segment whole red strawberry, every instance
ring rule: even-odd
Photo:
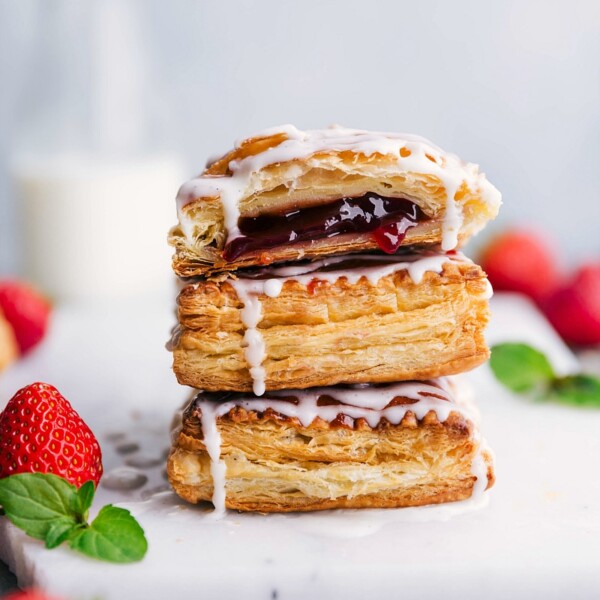
[[[504,232],[494,239],[490,243],[483,251],[480,257],[480,264],[486,273],[495,291],[510,291],[523,293],[537,302],[541,302],[556,286],[559,280],[559,275],[556,259],[543,236],[530,231],[514,229]]]
[[[582,267],[576,272],[573,278],[550,295],[542,306],[547,317],[564,340],[572,344],[589,345],[600,344],[600,264],[590,264]]]
[[[52,473],[62,477],[78,487],[92,479],[97,487],[103,471],[100,448],[95,436],[66,399],[53,386],[43,383],[34,383],[19,390],[8,403],[0,416],[0,479],[18,473]]]
[[[50,311],[50,305],[47,300],[28,284],[14,280],[0,280],[0,310],[13,329],[21,355],[25,354],[40,342],[46,333]]]

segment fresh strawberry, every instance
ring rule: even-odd
[[[537,302],[541,302],[558,284],[559,276],[555,257],[549,249],[545,240],[539,235],[523,230],[512,230],[504,233],[493,240],[483,251],[480,258],[480,263],[487,275],[494,289],[498,291],[510,291],[523,293]]]
[[[66,399],[53,386],[43,383],[35,383],[20,389],[8,403],[0,416],[0,478],[19,473],[37,472],[42,473],[52,473],[62,477],[78,487],[92,479],[97,487],[102,473],[101,451],[95,436]]]
[[[14,331],[21,355],[25,354],[38,344],[43,338],[46,332],[49,320],[50,308],[48,301],[28,284],[14,280],[1,280],[0,285],[0,309]]]
[[[600,344],[600,264],[582,266],[570,281],[555,291],[542,305],[547,317],[564,340],[570,343],[585,345]]]
[[[50,596],[40,590],[34,589],[27,589],[29,590],[18,591],[11,593],[3,598],[5,600],[62,600],[54,596]]]

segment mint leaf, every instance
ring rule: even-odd
[[[69,523],[74,526],[78,523],[77,514],[72,510],[71,500],[77,489],[65,480],[52,474],[26,473],[11,476],[0,480],[0,502],[8,519],[14,524],[32,537],[44,540],[51,528],[56,522]]]
[[[490,366],[495,376],[503,385],[516,392],[525,392],[537,389],[546,389],[555,377],[553,369],[545,355],[532,347],[522,343],[503,343],[493,347],[490,362]]]
[[[81,530],[70,542],[71,547],[91,557],[107,561],[122,563],[139,561],[144,557],[148,546],[143,530],[128,510],[108,505],[101,509],[98,515],[88,528]]]
[[[61,544],[73,533],[77,530],[77,526],[69,519],[56,519],[50,526],[45,538],[45,544],[47,549],[53,549]]]
[[[600,407],[600,379],[591,375],[579,374],[555,379],[551,387],[551,397],[557,401],[569,404],[583,406]]]
[[[147,551],[147,542],[142,528],[127,510],[110,505],[103,507],[90,526],[87,522],[87,515],[95,493],[94,483],[89,481],[78,489],[62,478],[52,474],[27,473],[9,476],[0,480],[0,509],[13,524],[32,537],[45,541],[46,547],[52,549],[67,541],[72,548],[97,559],[123,563],[141,560]]]
[[[506,343],[493,346],[490,366],[497,379],[507,387],[516,392],[538,392],[538,398],[556,401],[561,403],[579,406],[600,407],[600,378],[592,375],[582,373],[563,377],[556,376],[549,362],[543,353],[525,344],[519,343]]]
[[[92,504],[95,493],[95,486],[94,482],[90,480],[81,486],[77,492],[77,507],[78,511],[82,516],[83,520],[87,520],[88,512]]]

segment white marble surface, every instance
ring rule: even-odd
[[[123,494],[100,488],[97,509],[101,502],[119,502],[131,509],[145,528],[151,545],[147,557],[141,564],[122,566],[94,562],[62,548],[50,552],[0,518],[0,557],[11,565],[22,584],[34,583],[66,598],[145,598],[187,597],[209,599],[272,599],[397,597],[408,598],[591,598],[600,596],[600,482],[597,474],[600,455],[600,412],[527,402],[506,392],[494,382],[486,366],[471,374],[483,417],[483,432],[497,455],[497,483],[485,508],[453,516],[449,507],[420,510],[415,520],[408,511],[339,511],[305,515],[231,515],[218,523],[207,517],[206,508],[187,506],[167,491],[142,501],[153,490],[165,485],[160,464],[144,471],[151,478],[143,489]],[[159,457],[168,444],[168,421],[185,394],[169,372],[170,356],[162,349],[172,318],[167,309],[140,309],[138,305],[88,308],[66,308],[57,314],[53,334],[41,350],[0,378],[0,403],[4,403],[18,387],[39,378],[55,384],[71,400],[98,435],[103,446],[107,471],[135,456]],[[528,340],[551,354],[558,370],[569,371],[578,365],[532,306],[520,298],[500,295],[493,299],[494,318],[489,340]],[[115,448],[126,441],[143,445],[137,454],[118,455]],[[126,435],[115,441],[115,433]]]

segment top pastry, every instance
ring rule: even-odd
[[[321,130],[301,131],[290,124],[261,132],[237,143],[232,151],[208,164],[202,175],[184,184],[178,194],[177,203],[179,222],[170,232],[170,242],[176,249],[173,261],[174,271],[182,277],[205,275],[279,262],[348,252],[382,251],[393,254],[402,246],[439,246],[446,251],[459,247],[497,214],[501,201],[500,193],[473,164],[464,162],[421,137],[408,134],[383,133],[334,127]]]

